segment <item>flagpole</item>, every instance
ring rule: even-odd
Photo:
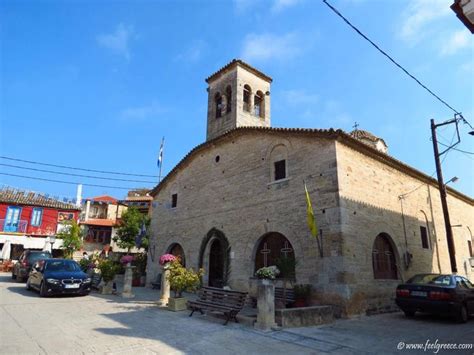
[[[163,160],[164,136],[162,138],[160,149],[159,156],[160,160],[159,173],[159,179],[158,183],[162,182],[161,181],[162,173]]]

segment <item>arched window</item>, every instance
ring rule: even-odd
[[[227,100],[226,113],[227,113],[231,112],[232,100],[232,89],[230,85],[226,87],[226,96]]]
[[[264,95],[261,91],[257,91],[257,92],[254,98],[254,112],[255,116],[263,118],[265,114],[264,109]]]
[[[251,89],[249,85],[245,85],[244,87],[243,94],[243,102],[244,102],[243,106],[243,110],[249,112],[250,112],[251,104]]]
[[[293,247],[286,237],[279,233],[271,232],[264,236],[260,241],[257,248],[255,259],[255,271],[263,267],[265,267],[279,264],[281,260],[287,258],[293,261],[292,265],[293,269],[289,274],[294,276],[295,271],[294,268],[294,263],[295,257]],[[285,277],[285,274],[280,274],[279,277]]]
[[[218,118],[222,116],[222,96],[219,94],[221,93],[216,93],[215,98],[215,104],[216,118]]]
[[[398,275],[397,271],[395,254],[390,241],[390,237],[385,234],[379,234],[375,239],[373,246],[372,252],[372,256],[374,276],[375,279],[398,279]]]
[[[186,264],[185,255],[184,251],[182,247],[179,243],[173,243],[169,249],[169,254],[171,254],[175,256],[180,258],[181,262],[181,263],[184,267]]]

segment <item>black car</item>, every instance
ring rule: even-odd
[[[398,286],[396,292],[396,303],[407,317],[413,317],[417,311],[436,314],[440,314],[454,316],[459,322],[466,322],[470,315],[474,315],[474,285],[464,277],[456,275],[428,274],[420,274],[414,276],[405,283]]]
[[[73,294],[86,295],[90,293],[91,289],[91,278],[85,273],[81,269],[78,263],[69,259],[48,259],[39,261],[34,265],[26,284],[27,289],[35,289],[39,291],[42,298],[50,295],[65,294]]]
[[[13,265],[12,274],[12,279],[16,279],[17,281],[21,282],[27,279],[31,271],[32,267],[38,260],[47,259],[52,257],[51,253],[47,251],[29,250],[25,250],[21,255],[17,263]]]

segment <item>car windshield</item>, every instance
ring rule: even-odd
[[[428,274],[420,274],[422,275],[417,275],[407,281],[407,283],[412,284],[427,284],[431,285],[450,286],[452,282],[452,279],[450,275]]]
[[[51,254],[48,252],[39,252],[35,253],[30,253],[28,256],[29,261],[32,263],[33,263],[38,260],[51,258]]]
[[[52,260],[47,262],[45,269],[47,271],[79,271],[81,270],[79,265],[74,261],[70,260]]]

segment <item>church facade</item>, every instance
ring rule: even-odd
[[[451,273],[443,216],[436,180],[388,155],[385,142],[366,131],[356,130],[350,133],[338,130],[272,128],[270,117],[270,92],[271,78],[240,60],[234,60],[207,79],[209,95],[207,125],[207,140],[186,155],[151,193],[154,199],[147,272],[148,282],[152,282],[161,271],[158,261],[161,254],[170,253],[181,256],[186,267],[205,268],[204,284],[219,287],[227,285],[234,289],[255,292],[255,271],[262,266],[274,265],[283,257],[294,258],[295,284],[312,284],[314,302],[334,305],[339,315],[379,312],[392,308],[396,284],[418,273]],[[474,200],[448,187],[448,200],[453,230],[458,273],[474,281],[473,237],[474,227]],[[311,236],[307,223],[305,185],[308,189],[320,235],[319,241]]]

